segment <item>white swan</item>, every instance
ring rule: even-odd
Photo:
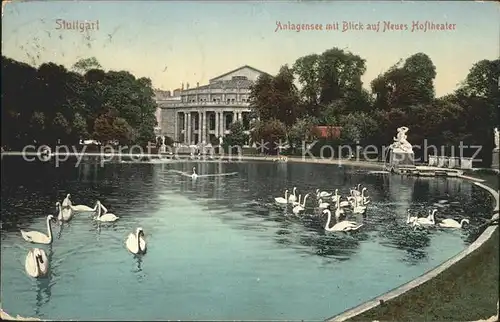
[[[356,198],[355,198],[353,210],[353,213],[360,214],[362,214],[366,212],[366,208],[368,207],[360,205],[360,201]]]
[[[62,222],[62,221],[66,221],[66,222],[71,220],[73,216],[73,211],[70,205],[68,208],[63,208],[60,202],[56,202],[56,206],[59,212],[58,213],[58,217],[57,219]]]
[[[298,200],[293,202],[292,201],[292,206],[294,207],[301,204],[301,195],[299,195]]]
[[[146,241],[144,239],[144,232],[142,228],[138,228],[137,227],[135,235],[134,233],[130,233],[126,241],[126,246],[129,251],[134,254],[136,254],[145,253],[147,249]]]
[[[340,203],[338,202],[336,203],[335,216],[337,220],[339,220],[341,216],[342,215],[344,214],[344,210],[340,208]]]
[[[75,212],[95,212],[97,209],[97,202],[96,205],[92,208],[88,206],[84,205],[70,205],[71,210],[72,210]]]
[[[429,217],[424,217],[416,218],[415,220],[417,224],[422,225],[434,225],[435,223],[435,214],[437,211],[437,209],[434,209]]]
[[[296,193],[296,187],[293,187],[293,190],[291,195],[289,196],[288,201],[291,203],[295,202],[297,200]]]
[[[300,203],[293,208],[292,211],[295,214],[299,214],[305,210],[305,206],[307,198],[309,195],[310,194],[306,194],[304,197],[302,204],[300,204]],[[300,201],[300,198],[299,199]]]
[[[349,200],[353,200],[352,198],[354,197],[348,197],[348,201],[340,201],[339,199],[338,205],[339,203],[339,207],[347,207],[351,206],[352,202]]]
[[[64,208],[69,208],[72,204],[71,200],[70,199],[71,195],[69,194],[68,193],[66,197],[63,201],[61,205]]]
[[[331,220],[331,214],[330,210],[326,209],[324,211],[323,209],[323,214],[327,214],[328,215],[328,219],[326,224],[325,225],[325,230],[330,231],[341,231],[345,232],[350,231],[354,231],[358,229],[364,225],[362,224],[358,225],[356,222],[352,221],[343,221],[336,223],[333,227],[329,227]]]
[[[365,191],[367,191],[367,188],[365,187],[363,187],[362,191],[361,189],[361,194],[354,196],[353,196],[356,200],[357,201],[363,205],[368,203],[369,201],[369,197],[365,197]]]
[[[318,207],[321,208],[327,208],[331,205],[329,203],[323,202],[321,198],[318,201]]]
[[[43,233],[36,231],[28,231],[28,232],[21,230],[22,237],[27,241],[32,243],[43,244],[51,244],[53,240],[51,224],[51,220],[55,220],[53,215],[48,215],[46,221],[47,222],[48,236]]]
[[[335,202],[339,202],[341,197],[342,196],[338,195],[338,189],[335,189],[335,192],[333,196],[332,195],[332,200]]]
[[[281,204],[287,204],[288,202],[288,198],[287,200],[288,194],[288,190],[285,190],[285,194],[283,199],[283,197],[276,197],[274,198],[276,203]]]
[[[97,214],[95,218],[95,220],[103,222],[111,222],[115,221],[119,219],[119,217],[111,213],[107,213],[107,209],[99,202],[101,201],[97,201],[98,208],[97,210]],[[103,211],[104,209],[104,213],[103,215]]]
[[[34,248],[29,251],[26,257],[25,264],[25,269],[28,275],[35,278],[43,276],[47,274],[49,265],[47,256],[44,250],[39,248]]]
[[[409,224],[413,223],[418,217],[419,216],[411,216],[410,211],[410,209],[408,209],[407,212],[407,218],[406,223]]]
[[[450,219],[445,219],[440,222],[439,225],[440,227],[447,228],[463,228],[463,224],[465,223],[469,224],[469,220],[467,219],[463,219],[459,222],[455,221],[457,220],[452,219],[448,218]]]
[[[354,188],[350,190],[352,196],[360,196],[361,194],[360,190],[361,184],[358,184],[357,187]]]
[[[320,191],[320,189],[316,189],[316,194],[318,199],[319,198],[330,197],[332,194],[325,191]]]
[[[194,168],[192,170],[193,172],[191,176],[192,179],[196,179],[198,176],[196,172],[196,167],[192,167]]]

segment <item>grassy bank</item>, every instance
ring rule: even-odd
[[[470,321],[489,318],[497,313],[497,304],[499,297],[499,229],[497,228],[489,240],[484,243],[481,247],[433,279],[419,286],[396,298],[388,301],[351,319],[351,321],[371,321],[375,320],[388,321],[435,321],[439,320]],[[497,190],[499,189],[498,175],[494,175],[482,173],[471,173],[472,176],[487,180],[483,183]]]

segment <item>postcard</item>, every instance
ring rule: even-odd
[[[498,319],[499,88],[500,82],[498,3],[483,1],[369,1],[2,1],[1,270],[1,319],[98,320],[403,321],[477,321]]]

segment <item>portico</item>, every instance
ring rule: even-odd
[[[224,136],[229,133],[229,129],[232,123],[238,121],[242,123],[245,130],[249,130],[250,116],[250,110],[245,110],[237,111],[219,108],[217,109],[203,110],[205,109],[184,110],[176,111],[176,125],[175,136],[177,141],[187,144],[209,143],[220,136]]]
[[[203,143],[211,143],[228,134],[231,124],[235,122],[241,122],[246,131],[250,131],[250,115],[251,111],[249,100],[252,85],[263,72],[249,66],[244,66],[210,80],[209,84],[192,88],[187,83],[185,90],[183,85],[178,98],[168,101],[164,101],[159,104],[162,109],[162,134],[169,136],[176,142],[189,145]]]

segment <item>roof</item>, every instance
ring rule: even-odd
[[[342,128],[343,127],[335,126],[317,126],[315,127],[318,132],[318,135],[322,138],[337,138],[340,136],[340,132]]]
[[[242,66],[230,71],[218,76],[213,78],[209,80],[210,82],[213,80],[223,77],[241,69],[246,68],[252,69],[253,70],[259,73],[264,74],[271,76],[273,76],[265,72],[255,68],[248,65],[243,65],[245,66]]]
[[[207,89],[223,89],[221,88],[227,89],[248,88],[250,88],[253,83],[253,81],[246,79],[236,80],[232,79],[234,80],[220,81],[211,83],[207,85],[199,86],[200,87],[191,88],[188,90]]]

